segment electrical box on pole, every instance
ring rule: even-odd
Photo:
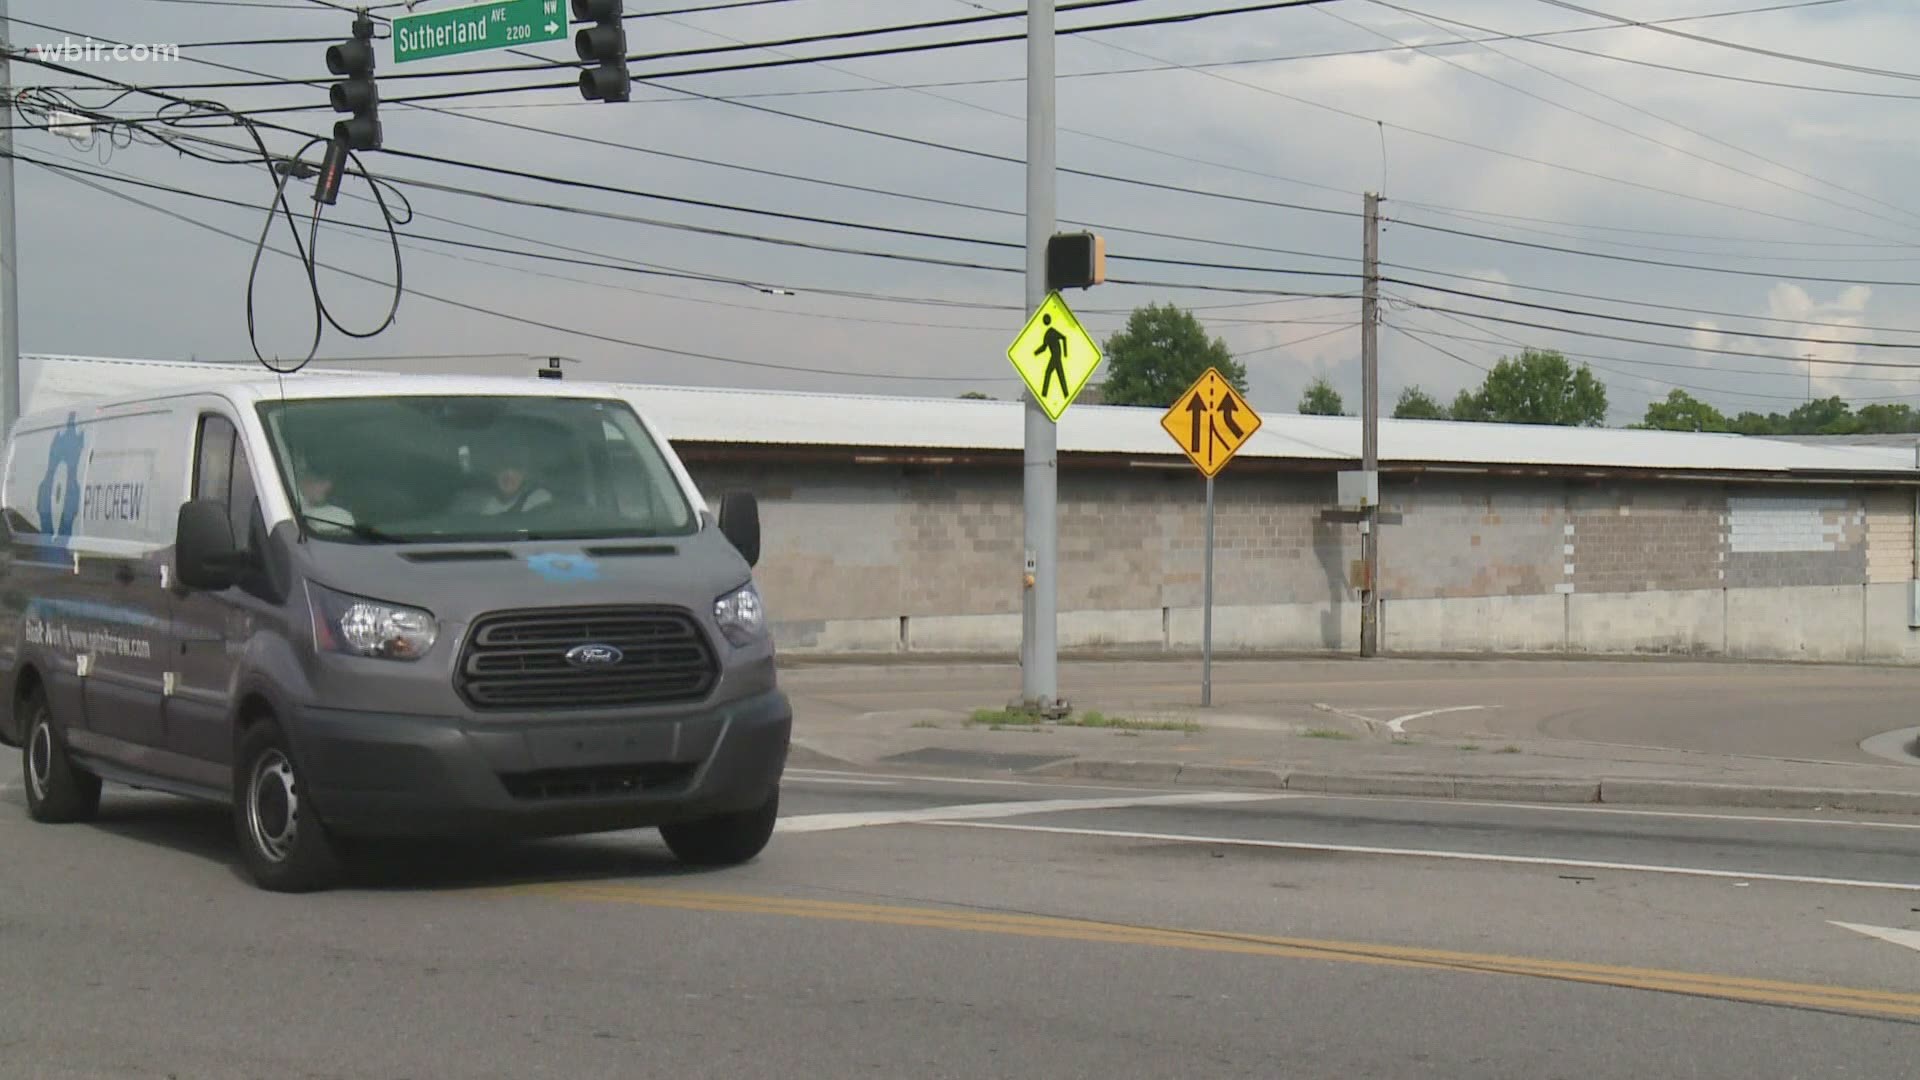
[[[1046,255],[1048,290],[1056,292],[1068,288],[1089,288],[1105,281],[1105,239],[1090,232],[1055,234],[1048,241]]]
[[[331,74],[345,77],[330,88],[330,102],[334,111],[351,114],[350,118],[336,122],[335,141],[351,150],[379,150],[382,145],[382,131],[378,110],[379,94],[375,80],[374,23],[363,12],[354,22],[352,39],[329,47],[326,54],[326,63]]]
[[[623,102],[630,100],[631,77],[626,56],[627,44],[624,23],[624,0],[572,0],[572,10],[576,19],[593,21],[595,25],[581,29],[575,36],[576,52],[581,61],[597,65],[582,71],[579,82],[582,97],[590,101]]]

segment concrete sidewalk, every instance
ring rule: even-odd
[[[1918,732],[1898,728],[1920,696],[1920,672],[1755,665],[1582,662],[1306,662],[1217,663],[1214,709],[1197,708],[1199,665],[1125,662],[1068,664],[1062,685],[1078,713],[1065,725],[975,723],[975,710],[997,710],[1019,691],[1018,668],[1009,664],[798,665],[782,673],[796,708],[794,767],[847,767],[1463,799],[1854,811],[1920,815],[1920,758],[1902,753]],[[1120,726],[1079,727],[1093,712]]]

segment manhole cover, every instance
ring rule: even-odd
[[[890,756],[882,760],[898,763],[939,767],[1021,770],[1038,767],[1067,759],[1073,755],[1003,753],[997,752],[930,747]]]

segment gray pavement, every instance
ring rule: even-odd
[[[16,790],[0,795],[0,988],[0,1076],[76,1078],[429,1077],[1491,1077],[1885,1077],[1909,1075],[1920,1010],[1920,951],[1849,927],[1920,928],[1920,821],[1422,801],[800,768],[788,778],[780,834],[760,861],[731,871],[685,872],[649,831],[530,845],[398,847],[380,852],[343,890],[310,897],[268,896],[243,882],[220,811],[112,788],[99,824],[54,828],[27,822]]]
[[[1063,664],[1063,693],[1079,710],[1157,727],[1188,725],[1192,730],[1093,729],[1067,725],[989,727],[968,722],[975,710],[1002,708],[1019,688],[1017,667],[992,664],[795,664],[782,676],[796,703],[796,736],[801,762],[868,768],[910,767],[975,773],[1458,798],[1920,813],[1920,758],[1905,751],[1920,734],[1920,672],[1901,668],[1632,661],[1227,661],[1215,664],[1213,709],[1199,709],[1199,664],[1134,660]]]

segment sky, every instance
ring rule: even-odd
[[[1359,410],[1363,192],[1382,194],[1380,371],[1383,413],[1413,384],[1445,401],[1522,348],[1556,349],[1592,366],[1609,389],[1610,424],[1633,423],[1677,384],[1726,411],[1787,412],[1809,396],[1920,404],[1920,370],[1844,364],[1920,365],[1920,124],[1919,9],[1898,0],[1580,0],[1590,15],[1547,0],[1335,0],[1329,3],[1063,36],[1056,41],[1058,227],[1094,227],[1107,241],[1109,282],[1066,299],[1101,340],[1138,305],[1170,302],[1190,310],[1246,364],[1255,409],[1289,413],[1311,379],[1325,377]],[[557,354],[582,378],[866,394],[1018,396],[1006,348],[1024,322],[1026,46],[1020,41],[636,82],[630,103],[585,102],[571,86],[400,104],[402,96],[571,82],[575,69],[485,74],[473,69],[529,62],[498,51],[395,64],[390,41],[378,43],[385,149],[360,158],[400,214],[402,293],[393,323],[378,332],[393,296],[394,256],[366,181],[351,177],[318,232],[324,359],[429,371],[520,371]],[[30,158],[239,202],[240,207],[137,186],[16,165],[22,351],[252,363],[247,282],[275,180],[260,164],[204,162],[121,127],[80,139],[16,129],[15,151]],[[280,79],[327,79],[324,43],[347,36],[353,16],[312,0],[9,0],[15,48],[90,39],[180,47],[178,60],[74,62],[87,75],[146,87],[264,80],[201,59]],[[730,0],[628,0],[630,53],[668,53],[993,13],[1018,0],[793,0],[689,14],[658,14]],[[308,355],[316,314],[301,263],[271,250],[262,257],[252,304],[259,350],[284,364]],[[1021,33],[1023,19],[635,62],[635,75]],[[324,84],[168,90],[237,110],[307,106],[256,118],[313,134],[332,124]],[[165,102],[17,61],[17,85],[63,87],[77,106],[150,122]],[[1063,28],[1251,6],[1252,0],[1134,0],[1060,13]],[[170,131],[251,146],[251,135],[225,119]],[[312,182],[296,178],[285,190],[306,242]],[[259,130],[273,153],[301,151],[303,136]],[[572,61],[564,41],[530,51]],[[268,243],[292,250],[284,217]],[[1530,40],[1464,40],[1566,31]]]

